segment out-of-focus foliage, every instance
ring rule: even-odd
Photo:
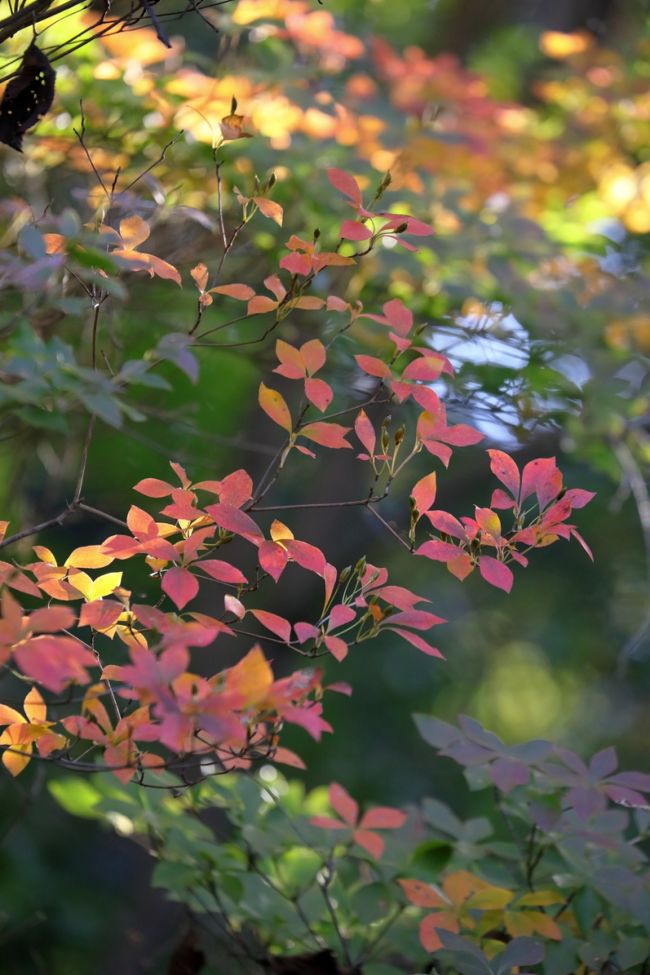
[[[100,819],[122,835],[145,843],[156,863],[152,883],[188,906],[197,920],[192,942],[206,952],[210,969],[216,973],[272,971],[321,971],[386,975],[427,970],[433,955],[436,971],[504,975],[542,963],[544,975],[563,975],[574,970],[640,972],[650,953],[650,876],[642,845],[647,838],[650,775],[619,771],[615,749],[603,749],[586,764],[573,752],[540,739],[510,748],[472,719],[461,718],[459,729],[427,716],[417,716],[419,731],[429,744],[464,767],[471,790],[494,789],[484,815],[463,819],[435,796],[406,811],[371,806],[363,811],[338,783],[308,793],[296,782],[290,783],[269,765],[254,776],[230,776],[207,780],[174,795],[72,778],[50,787],[58,801],[73,814]]]

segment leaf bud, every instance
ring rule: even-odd
[[[277,180],[275,172],[273,171],[270,175],[268,179],[267,184],[268,189],[271,189],[275,184]]]
[[[408,228],[408,224],[406,223],[401,223],[403,224],[399,224],[394,230],[393,233],[396,234],[400,234],[405,232]]]
[[[321,232],[319,228],[315,228],[313,235],[313,240],[316,241],[320,238]]]
[[[397,447],[403,442],[405,435],[406,430],[403,424],[394,434],[394,442]]]
[[[357,562],[354,567],[355,574],[361,576],[365,570],[366,566],[366,557],[362,556]]]
[[[347,566],[339,573],[339,581],[344,584],[349,578],[352,573],[352,566]]]

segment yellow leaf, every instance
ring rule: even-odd
[[[284,540],[293,540],[295,537],[290,529],[284,524],[278,520],[274,520],[270,527],[270,534],[272,541],[281,543]]]
[[[46,721],[47,716],[46,705],[40,693],[37,688],[33,687],[24,698],[24,712],[31,723],[42,723]]]
[[[260,647],[256,645],[242,660],[228,671],[227,676],[228,689],[237,694],[241,694],[246,706],[255,705],[263,699],[271,686],[273,679],[272,671]]]
[[[2,755],[2,762],[10,773],[14,777],[21,773],[30,761],[33,745],[31,741],[25,741],[23,736],[19,735],[22,729],[14,725],[13,727],[6,729],[0,737],[0,745],[12,747],[13,751],[4,751]]]
[[[56,567],[57,563],[56,559],[52,552],[48,548],[41,546],[34,546],[33,550],[39,560]]]
[[[65,561],[64,566],[71,568],[102,568],[108,565],[114,560],[112,556],[108,555],[101,550],[101,546],[97,545],[81,546],[74,550]]]
[[[512,891],[503,888],[491,886],[479,891],[468,900],[466,905],[468,908],[484,910],[497,910],[503,908],[512,901],[514,895]]]

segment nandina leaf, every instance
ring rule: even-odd
[[[415,507],[418,517],[421,517],[423,513],[429,510],[435,499],[437,488],[436,472],[432,472],[419,480],[414,486],[411,491],[411,497],[414,499]]]
[[[261,383],[259,389],[258,401],[261,407],[272,420],[284,429],[290,434],[292,431],[292,421],[289,409],[284,399],[279,392],[268,387]]]
[[[364,355],[355,355],[355,359],[360,368],[367,374],[383,379],[390,378],[392,374],[389,366],[382,360],[372,356]]]
[[[274,613],[262,610],[251,610],[252,615],[265,627],[285,642],[289,642],[291,638],[291,624],[284,618]]]
[[[337,783],[332,783],[329,788],[328,793],[331,806],[335,811],[348,826],[354,826],[357,822],[359,809],[356,802],[342,786]]]
[[[498,479],[508,490],[516,502],[519,496],[520,484],[520,474],[516,463],[509,455],[502,451],[488,448],[487,452],[490,458],[490,467],[492,472]]]
[[[375,859],[380,859],[383,853],[385,847],[385,843],[381,836],[365,829],[357,829],[353,834],[353,838],[356,843],[364,849]]]
[[[362,818],[359,826],[364,829],[392,829],[401,828],[406,821],[407,817],[405,813],[400,810],[389,807],[377,807],[366,812]]]
[[[349,650],[347,643],[342,638],[332,635],[327,635],[323,638],[326,647],[338,662],[342,662],[348,654]]]
[[[335,423],[322,421],[310,424],[300,429],[300,435],[305,437],[321,445],[335,449],[339,449],[346,448],[351,449],[352,445],[345,439],[345,435],[349,432],[350,428]]]
[[[230,584],[241,585],[246,584],[247,580],[240,570],[226,561],[215,559],[204,559],[197,563],[196,566],[213,578],[220,582]]]
[[[514,579],[512,571],[508,566],[494,558],[489,556],[481,556],[479,563],[479,571],[482,577],[490,584],[503,590],[508,594],[511,590]]]
[[[318,409],[323,412],[328,408],[333,398],[333,392],[329,384],[323,380],[316,378],[307,378],[305,381],[305,394],[308,400]]]
[[[134,486],[134,490],[150,498],[160,498],[170,496],[174,490],[173,486],[157,478],[146,478],[141,480]]]
[[[355,207],[361,206],[362,200],[360,187],[355,179],[349,173],[337,168],[328,168],[327,175],[331,185],[349,199]]]
[[[245,512],[229,504],[222,503],[206,506],[206,511],[220,528],[241,536],[257,545],[257,539],[261,540],[263,536],[261,530],[252,518]]]
[[[521,496],[521,502],[527,499],[532,493],[536,494],[540,509],[545,508],[547,504],[557,496],[562,488],[562,475],[556,465],[554,456],[549,458],[538,458],[525,465],[522,473]]]
[[[373,233],[368,226],[358,221],[348,219],[341,223],[339,231],[339,236],[345,240],[360,241],[367,240],[373,238]]]

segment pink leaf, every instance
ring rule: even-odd
[[[415,360],[408,365],[404,370],[402,375],[404,379],[415,381],[434,382],[439,378],[443,370],[443,362],[440,358],[427,357]]]
[[[423,543],[413,554],[421,555],[436,561],[447,561],[458,554],[458,549],[454,544],[433,540]]]
[[[246,584],[247,580],[241,571],[226,561],[214,559],[206,559],[196,563],[196,566],[207,573],[210,577],[222,583],[240,585]]]
[[[329,384],[323,380],[316,378],[307,378],[305,381],[305,394],[308,400],[318,409],[323,412],[328,408],[333,398],[333,392]]]
[[[79,626],[89,626],[98,630],[107,629],[113,626],[117,621],[124,610],[123,604],[109,600],[98,599],[83,605],[80,612],[79,621]]]
[[[160,498],[172,495],[173,487],[168,483],[156,478],[145,478],[134,485],[134,490],[148,497],[155,498]]]
[[[260,545],[258,551],[258,557],[261,568],[271,576],[277,584],[288,562],[288,553],[285,548],[272,541],[263,541]]]
[[[417,634],[410,631],[391,627],[390,629],[425,654],[443,659],[445,659],[443,655],[438,649],[433,647]]]
[[[513,574],[508,566],[494,558],[489,556],[482,556],[479,561],[479,571],[482,577],[490,584],[501,589],[507,593],[511,590],[514,579]]]
[[[220,503],[213,505],[209,505],[205,509],[219,527],[229,532],[240,535],[250,541],[257,543],[257,539],[262,539],[262,531],[248,514],[229,504]]]
[[[350,427],[345,427],[335,423],[327,422],[315,422],[304,427],[299,431],[301,436],[304,436],[320,445],[336,449],[346,448],[351,449],[351,444],[345,438],[345,434],[349,431]]]
[[[303,568],[316,574],[322,578],[325,571],[326,561],[322,551],[309,543],[291,539],[285,539],[283,543],[292,559]]]
[[[276,614],[262,610],[251,610],[252,615],[267,629],[273,633],[285,642],[289,642],[291,638],[291,624],[285,619]]]
[[[537,496],[539,504],[541,510],[558,495],[562,487],[562,475],[555,463],[555,458],[539,458],[529,462],[524,468],[522,474],[521,503],[534,492]]]
[[[340,637],[330,635],[326,635],[324,638],[325,645],[332,655],[340,662],[347,656],[349,649],[347,643]]]
[[[332,783],[329,788],[329,799],[332,807],[335,811],[347,825],[352,827],[356,824],[358,817],[358,805],[344,788],[337,783]]]
[[[401,828],[406,821],[407,817],[405,813],[397,809],[386,807],[377,807],[365,813],[361,820],[360,827],[366,829],[392,829]]]
[[[199,589],[199,585],[197,579],[188,570],[181,567],[175,567],[168,570],[164,573],[162,578],[161,587],[166,594],[171,598],[179,610],[183,609],[188,602],[195,597]]]
[[[520,485],[520,476],[518,468],[515,462],[509,455],[502,451],[488,448],[487,452],[490,458],[490,468],[495,476],[508,490],[514,499],[518,500]]]
[[[390,368],[383,360],[367,355],[355,355],[355,360],[361,369],[368,374],[380,378],[390,378],[392,374]]]
[[[376,444],[376,435],[372,424],[364,410],[360,410],[355,420],[354,427],[356,435],[362,444],[366,449],[370,457],[373,457]]]
[[[362,200],[361,193],[359,185],[351,175],[340,169],[336,168],[328,168],[327,175],[331,185],[349,199],[355,207],[360,207]]]
[[[382,856],[385,846],[384,840],[379,835],[364,829],[359,829],[354,832],[353,837],[356,843],[367,851],[373,858],[378,859]]]
[[[436,473],[432,472],[419,480],[412,489],[411,496],[415,502],[415,509],[419,517],[430,508],[434,501],[436,496],[437,484]]]
[[[360,241],[371,239],[373,234],[369,227],[360,222],[352,220],[346,220],[341,223],[339,233],[340,237],[347,240]]]

